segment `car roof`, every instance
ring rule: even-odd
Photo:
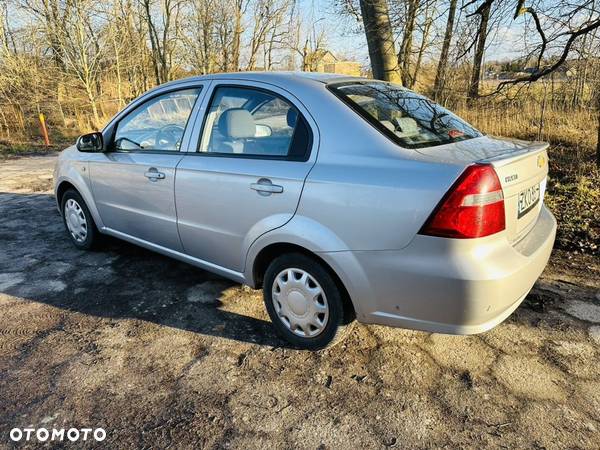
[[[325,84],[349,81],[366,80],[366,78],[329,73],[306,72],[294,71],[252,72],[247,72],[216,73],[205,75],[189,77],[172,81],[160,86],[165,86],[183,82],[196,81],[205,81],[219,79],[241,80],[256,81],[271,82],[276,84],[283,83],[307,81],[317,83]]]

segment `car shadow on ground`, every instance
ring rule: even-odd
[[[42,303],[67,311],[115,320],[124,319],[139,320],[210,336],[274,347],[290,347],[287,343],[277,336],[266,314],[260,293],[203,270],[116,239],[106,237],[102,250],[89,252],[79,250],[72,245],[65,230],[53,196],[48,193],[22,193],[0,192],[0,295],[5,294],[28,301]],[[528,310],[538,314],[531,315],[530,325],[535,326],[547,311],[564,302],[564,295],[552,284],[539,282],[516,312],[507,321],[522,320],[523,312]],[[584,327],[584,324],[573,322],[573,326]]]
[[[265,314],[260,293],[213,274],[119,240],[107,237],[100,251],[87,252],[76,249],[69,241],[52,195],[46,194],[21,194],[0,192],[0,248],[4,249],[0,254],[0,292],[28,301],[43,303],[63,310],[112,319],[129,319],[140,320],[211,336],[276,347],[289,346],[276,335]],[[243,314],[248,311],[258,318]]]

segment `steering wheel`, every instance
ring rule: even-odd
[[[155,144],[158,149],[169,150],[179,150],[179,146],[184,133],[184,128],[178,125],[174,124],[169,124],[159,129],[156,135]]]

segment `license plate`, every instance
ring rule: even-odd
[[[519,219],[533,209],[538,203],[540,199],[540,185],[538,184],[528,188],[525,190],[520,192],[518,196],[518,217]]]

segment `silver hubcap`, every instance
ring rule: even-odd
[[[64,214],[68,230],[75,241],[80,243],[84,242],[87,236],[88,227],[84,212],[79,204],[73,199],[68,199],[65,205]]]
[[[327,323],[329,315],[329,306],[324,291],[316,280],[307,272],[301,269],[291,268],[280,272],[275,279],[272,288],[272,301],[276,312],[282,323],[295,334],[302,337],[313,337],[319,335],[324,329]]]

